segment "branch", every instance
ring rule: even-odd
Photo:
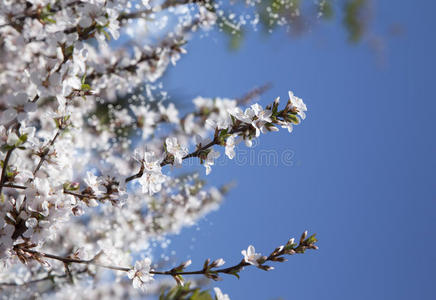
[[[44,281],[48,280],[52,280],[56,278],[67,278],[70,276],[66,273],[64,274],[54,275],[50,274],[50,271],[46,276],[38,279],[36,279],[21,283],[11,282],[0,282],[0,286],[14,286],[18,287],[21,286],[25,286]],[[74,273],[74,275],[80,274],[88,272],[88,268],[85,268]]]
[[[149,9],[141,10],[134,12],[122,14],[118,17],[119,22],[120,21],[130,19],[142,18],[143,17],[150,14],[165,10],[171,7],[175,7],[177,6],[196,3],[200,4],[205,2],[205,0],[166,0],[163,4],[159,6],[159,10],[154,10],[153,8]]]
[[[255,88],[247,93],[241,97],[236,99],[237,103],[240,105],[245,105],[252,101],[255,98],[261,95],[267,91],[272,87],[272,84],[271,83],[267,83],[259,87]]]
[[[220,131],[216,131],[215,134],[214,139],[206,145],[198,147],[197,150],[194,151],[188,154],[181,159],[184,160],[193,157],[198,157],[203,153],[210,148],[215,145],[221,144],[221,142],[219,138],[218,137]],[[144,171],[144,167],[142,165],[141,168],[138,173],[135,174],[126,178],[126,182],[128,182],[138,178],[142,177]],[[231,134],[238,133],[246,131],[250,126],[249,125],[247,126],[235,127],[228,133]],[[164,166],[172,163],[171,158],[170,160],[167,155],[167,157],[161,162],[160,166],[162,167]]]
[[[170,35],[165,38],[149,53],[144,52],[138,60],[131,64],[124,66],[120,67],[118,66],[119,62],[117,62],[110,66],[102,73],[93,72],[87,75],[86,79],[91,81],[95,79],[99,78],[105,75],[116,74],[125,71],[133,73],[137,70],[138,64],[149,61],[159,61],[159,56],[158,49],[169,48],[176,51],[180,51],[180,46],[177,41],[173,36]],[[184,26],[180,30],[179,35],[185,34],[194,28],[200,23],[200,19],[197,18],[189,24]]]
[[[219,274],[229,274],[239,277],[238,273],[246,266],[254,265],[263,270],[267,271],[274,268],[263,264],[268,261],[275,262],[286,262],[284,255],[302,254],[309,249],[319,249],[315,244],[317,241],[314,234],[309,237],[306,230],[301,236],[298,246],[295,242],[293,238],[288,241],[286,245],[278,247],[268,256],[260,256],[260,254],[251,253],[242,260],[237,264],[227,268],[215,269],[225,263],[222,259],[217,260],[210,263],[210,259],[206,260],[201,270],[191,271],[183,271],[190,264],[190,260],[168,271],[160,271],[150,270],[149,273],[155,275],[173,276],[179,284],[182,280],[181,275],[203,275],[214,280],[220,280]],[[85,260],[69,257],[64,257],[52,254],[37,251],[28,249],[35,246],[34,244],[20,244],[13,247],[18,257],[23,263],[30,259],[34,259],[41,263],[45,263],[44,258],[52,259],[60,261],[64,263],[64,265],[73,263],[91,265],[103,268],[119,271],[128,272],[135,268],[129,267],[124,267],[102,264],[97,262],[97,258],[100,256],[101,252],[93,258],[89,260]],[[33,281],[34,282],[41,281],[50,278],[46,277]],[[17,285],[12,283],[0,283],[0,285]],[[61,277],[70,277],[72,274],[66,274]]]
[[[41,167],[46,158],[46,157],[48,154],[50,149],[49,148],[53,145],[60,134],[60,133],[62,130],[62,128],[59,128],[57,132],[53,138],[45,148],[42,153],[40,157],[40,160],[38,164],[33,173],[33,175],[35,175]]]
[[[64,263],[72,263],[92,265],[99,267],[115,270],[119,271],[123,271],[128,272],[131,268],[108,265],[102,264],[95,262],[97,256],[90,260],[84,260],[67,257],[58,256],[58,255],[51,254],[40,252],[26,248],[18,247],[14,250],[16,250],[18,256],[22,255],[21,251],[31,254],[30,257],[21,257],[25,259],[32,258],[40,261],[42,257],[43,258],[47,258],[56,260],[60,261]]]
[[[241,136],[245,139],[252,140],[260,129],[254,126],[260,126],[255,122],[258,122],[258,117],[254,116],[250,123],[236,119],[235,117],[231,116],[232,120],[232,124],[228,128],[222,129],[216,128],[213,139],[212,141],[205,145],[198,144],[196,150],[182,157],[183,160],[193,157],[198,157],[202,160],[206,159],[209,152],[209,149],[215,145],[226,145],[227,139],[229,137],[236,134]],[[279,102],[278,97],[272,105],[267,105],[266,109],[271,111],[269,122],[261,121],[265,123],[261,126],[268,131],[276,131],[279,129],[275,126],[283,126],[283,124],[290,124],[289,127],[300,122],[297,116],[298,110],[289,99],[285,108],[279,111],[278,108]],[[81,194],[72,191],[64,190],[64,193],[78,197],[81,199],[100,199],[85,190],[80,193]],[[126,177],[125,181],[126,183],[143,176],[145,170],[144,163],[142,162],[139,170],[136,174]],[[174,163],[174,157],[168,152],[166,156],[160,164],[161,167]],[[58,132],[50,145],[52,145],[59,133],[59,130]],[[20,186],[10,186],[13,187],[24,189]]]

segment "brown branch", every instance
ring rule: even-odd
[[[25,248],[20,248],[16,249],[19,250],[42,257],[53,259],[60,261],[64,263],[72,263],[85,264],[92,265],[105,268],[119,271],[123,271],[127,272],[127,271],[131,270],[131,268],[121,267],[102,264],[98,263],[93,259],[89,260],[85,260],[77,259],[50,254],[36,251]]]
[[[302,234],[298,245],[293,243],[293,239],[289,240],[286,245],[276,248],[268,257],[264,256],[258,259],[258,263],[257,267],[264,270],[269,270],[272,268],[263,264],[268,261],[273,262],[283,262],[287,260],[282,255],[292,255],[298,253],[303,253],[308,249],[318,249],[314,235],[307,237],[307,231]],[[149,274],[158,275],[168,275],[174,277],[184,275],[203,275],[214,280],[218,280],[219,278],[217,274],[230,274],[238,276],[237,274],[243,267],[252,265],[244,259],[234,266],[212,270],[215,268],[214,263],[210,264],[210,260],[208,259],[201,270],[193,271],[182,271],[186,266],[183,264],[168,271],[160,271],[150,270]],[[42,258],[47,258],[57,260],[63,262],[65,266],[72,263],[92,265],[113,270],[127,272],[133,269],[130,267],[122,267],[102,264],[97,262],[98,254],[92,259],[88,260],[77,259],[69,257],[64,257],[33,250],[19,246],[15,246],[15,250],[20,256],[25,252],[30,254],[28,258],[33,258],[43,263]],[[16,284],[0,283],[0,285],[14,285]],[[71,276],[71,273],[66,275],[62,277],[67,277]],[[38,280],[45,280],[43,278]]]
[[[11,184],[2,184],[1,186],[0,184],[0,188],[3,187],[9,188],[22,189],[27,189],[27,187],[19,185]]]
[[[117,62],[107,68],[103,73],[99,73],[93,72],[86,76],[86,79],[91,81],[93,80],[109,74],[117,74],[121,72],[125,71],[133,73],[137,70],[138,64],[148,61],[159,61],[159,55],[158,50],[167,47],[173,50],[178,48],[175,47],[181,47],[175,43],[174,37],[168,36],[161,41],[150,53],[143,53],[139,59],[133,63],[125,66],[119,67]],[[200,23],[200,19],[196,19],[191,23],[183,27],[180,31],[182,33],[187,33]]]
[[[259,87],[255,88],[247,93],[241,97],[236,99],[236,100],[239,105],[244,105],[250,102],[255,98],[261,95],[267,91],[272,87],[272,84],[271,83],[267,83]]]

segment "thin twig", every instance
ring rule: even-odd
[[[0,286],[14,286],[18,287],[21,286],[25,286],[36,283],[48,280],[52,280],[55,278],[67,278],[69,274],[65,274],[53,275],[49,273],[47,276],[37,279],[36,279],[21,283],[11,282],[4,282],[0,283]],[[88,271],[88,268],[85,268],[85,269],[75,272],[74,275],[80,274],[84,273]]]
[[[130,270],[132,268],[121,267],[102,264],[98,263],[91,259],[92,260],[85,260],[77,259],[50,254],[36,251],[24,248],[18,248],[21,250],[25,252],[38,255],[47,258],[53,259],[64,262],[65,263],[72,263],[85,264],[92,265],[109,269],[120,271],[124,271],[126,272]]]
[[[272,84],[271,83],[267,83],[259,87],[255,88],[247,93],[241,97],[236,99],[236,102],[240,105],[244,105],[250,102],[255,98],[261,95],[267,91],[272,87]]]
[[[237,264],[230,267],[212,270],[213,267],[207,263],[201,270],[193,271],[183,271],[184,267],[183,266],[180,270],[179,267],[166,271],[160,271],[150,270],[149,274],[160,275],[178,276],[181,275],[204,275],[209,277],[218,279],[216,275],[220,273],[227,274],[234,274],[240,271],[243,267],[253,265],[243,259]],[[262,265],[265,262],[270,261],[281,262],[285,261],[283,255],[289,255],[297,253],[303,253],[307,249],[319,249],[314,244],[316,240],[309,241],[312,238],[306,239],[308,232],[304,232],[297,247],[291,246],[287,248],[287,247],[276,248],[268,257],[264,256],[263,260],[258,267],[267,270],[271,267]],[[73,263],[92,265],[113,270],[127,272],[133,269],[130,267],[123,267],[101,264],[96,262],[97,256],[89,260],[84,260],[50,254],[33,250],[26,248],[17,247],[15,251],[23,251],[36,256],[38,260],[42,257],[53,259],[63,262],[65,265]]]
[[[43,151],[42,156],[41,154],[40,160],[38,164],[33,173],[34,176],[37,172],[38,172],[46,158],[49,152],[49,148],[53,145],[60,134],[60,133],[62,129],[58,129],[58,130],[54,137],[53,138],[45,148]]]

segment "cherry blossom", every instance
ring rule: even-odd
[[[237,143],[235,135],[232,135],[226,139],[226,142],[225,153],[229,159],[233,159],[235,155],[235,151],[234,149]]]
[[[262,256],[261,254],[255,252],[255,250],[254,246],[250,245],[247,249],[248,250],[242,250],[241,253],[244,257],[244,261],[247,263],[257,266],[261,265],[260,264],[259,261]]]
[[[216,296],[216,300],[230,300],[230,299],[229,295],[225,294],[223,294],[223,293],[218,287],[214,287],[214,291]]]
[[[175,165],[181,165],[183,157],[185,157],[188,153],[188,149],[180,145],[176,137],[170,137],[165,140],[165,141],[168,153],[172,154],[174,157],[174,161]]]
[[[225,19],[221,4],[213,4],[208,1],[149,1],[109,0],[75,1],[34,0],[30,1],[4,1],[0,6],[0,34],[2,38],[0,62],[0,163],[0,292],[7,298],[77,299],[86,296],[93,298],[141,298],[143,290],[159,292],[169,282],[154,280],[158,275],[173,278],[177,284],[185,284],[183,276],[191,261],[183,263],[171,270],[155,270],[154,252],[160,243],[163,249],[170,244],[169,237],[194,224],[209,213],[218,209],[228,191],[228,185],[216,186],[203,174],[183,161],[189,159],[196,167],[203,164],[207,175],[216,167],[222,146],[228,159],[236,157],[236,145],[243,141],[249,147],[257,137],[282,127],[291,131],[294,125],[305,119],[307,108],[303,101],[289,92],[289,104],[279,109],[278,99],[271,104],[267,98],[255,103],[239,99],[201,96],[195,98],[180,110],[163,84],[162,76],[190,50],[186,45],[194,34],[202,35]],[[215,280],[226,273],[235,275],[249,264],[269,270],[252,245],[242,252],[244,261],[223,269],[224,259],[207,260],[203,268],[193,273]],[[288,244],[274,252],[270,261],[280,262],[285,254],[301,253],[308,249],[315,249],[315,238],[306,235],[298,245]],[[230,298],[215,288],[216,299]],[[136,257],[147,257],[136,262],[133,268],[127,266]],[[228,24],[238,31],[245,24]],[[47,289],[35,282],[47,282]],[[127,277],[132,280],[132,285],[125,285]]]
[[[148,257],[144,259],[136,262],[133,269],[127,272],[129,278],[133,280],[133,287],[136,288],[140,288],[144,290],[146,289],[148,283],[152,281],[153,281],[153,276],[150,272],[151,268],[150,269],[151,261]]]
[[[298,114],[303,120],[306,118],[306,114],[305,113],[307,110],[306,104],[304,103],[302,99],[295,96],[292,91],[289,91],[289,100],[291,105],[291,109],[296,109],[296,110]]]
[[[220,153],[212,149],[207,155],[207,156],[203,164],[204,164],[206,171],[206,175],[209,175],[211,171],[211,166],[214,165],[214,161],[218,158],[220,157]]]

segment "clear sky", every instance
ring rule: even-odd
[[[275,149],[279,154],[289,150],[293,152],[292,165],[239,165],[231,161],[225,166],[215,167],[207,179],[214,184],[237,180],[237,186],[228,196],[219,211],[212,213],[195,228],[184,230],[170,245],[181,261],[191,254],[194,267],[200,267],[205,258],[224,258],[229,264],[239,262],[242,257],[240,251],[252,243],[258,251],[266,254],[292,236],[297,236],[306,229],[318,234],[320,251],[290,257],[287,263],[275,264],[276,269],[268,273],[254,268],[248,268],[242,272],[240,281],[230,275],[216,285],[235,299],[435,299],[434,290],[436,262],[435,246],[436,210],[435,158],[436,148],[434,117],[436,110],[434,91],[436,42],[435,1],[373,1],[375,7],[371,31],[382,39],[385,45],[382,62],[366,43],[351,46],[347,41],[344,29],[336,23],[326,24],[297,39],[286,38],[282,33],[266,38],[260,34],[249,34],[239,51],[229,52],[222,34],[213,34],[208,38],[195,38],[187,48],[189,53],[170,72],[166,80],[171,91],[189,100],[196,96],[239,96],[254,87],[267,82],[273,83],[273,88],[262,97],[261,103],[266,104],[278,96],[286,100],[288,88],[304,99],[308,107],[307,119],[290,134],[286,130],[262,136],[254,151]],[[403,35],[392,37],[389,33],[392,23],[403,26]]]

